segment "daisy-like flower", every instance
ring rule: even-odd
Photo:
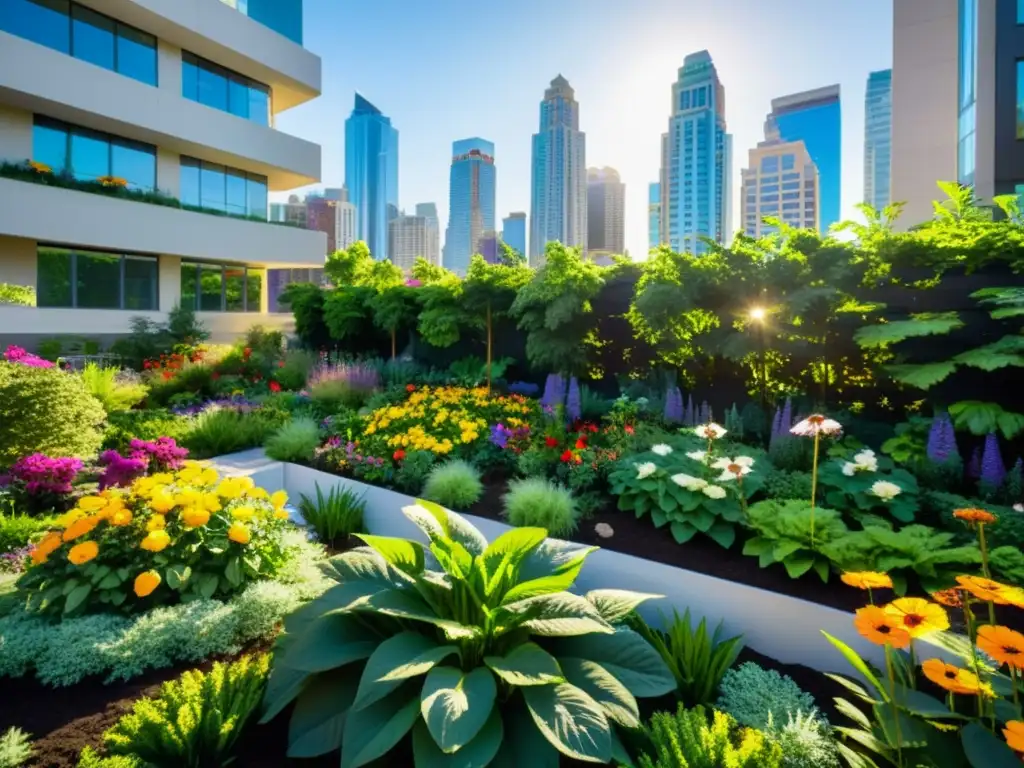
[[[792,427],[790,430],[791,434],[798,436],[834,435],[842,432],[842,427],[839,423],[820,414],[816,414],[810,416]]]
[[[673,449],[669,445],[665,444],[657,444],[652,446],[650,450],[657,455],[663,457],[668,455],[672,453]]]
[[[691,459],[703,463],[706,459],[707,455],[706,451],[696,450],[687,453],[686,456]]]
[[[694,433],[699,437],[706,440],[715,440],[720,439],[728,432],[725,428],[713,422],[707,424],[699,425],[694,429]]]
[[[1008,746],[1014,751],[1020,753],[1024,753],[1024,721],[1008,721],[1004,730],[1003,734]]]
[[[898,622],[913,638],[926,636],[935,632],[949,629],[949,620],[945,610],[941,606],[922,598],[909,597],[896,600],[884,607],[885,612]]]
[[[961,587],[969,592],[977,599],[999,605],[1013,605],[1024,609],[1024,591],[1019,588],[1003,584],[987,578],[977,576],[961,575],[956,580]]]
[[[725,498],[727,494],[726,490],[718,486],[709,484],[701,489],[704,494],[710,498],[716,500]]]
[[[986,625],[979,627],[977,635],[977,647],[1001,664],[1005,664],[1018,670],[1024,669],[1024,636],[1020,633],[1003,626]]]
[[[967,508],[965,509],[958,509],[953,512],[954,517],[969,523],[991,524],[997,522],[997,517],[993,514],[985,510],[976,508]]]
[[[859,633],[869,641],[879,645],[888,645],[900,649],[908,646],[911,639],[909,632],[904,628],[882,608],[875,606],[867,606],[856,611],[854,624]]]
[[[876,481],[870,488],[868,492],[886,502],[890,501],[901,493],[902,489],[894,483],[887,481]]]
[[[689,491],[694,492],[700,491],[709,485],[705,480],[682,473],[671,475],[671,481]]]
[[[841,580],[849,586],[863,590],[878,589],[884,588],[893,589],[893,584],[891,579],[887,574],[867,571],[865,572],[846,572],[841,575]]]
[[[739,456],[733,459],[725,458],[716,460],[711,466],[714,469],[722,470],[722,474],[716,480],[720,482],[735,480],[751,472],[754,461],[751,457]]]
[[[980,693],[987,695],[992,695],[991,687],[987,683],[982,683],[976,675],[968,671],[946,663],[939,659],[931,659],[922,663],[922,671],[929,680],[946,690],[958,695],[976,695]]]
[[[637,472],[637,479],[642,480],[654,474],[657,470],[657,466],[651,462],[646,462],[641,464],[636,464]]]

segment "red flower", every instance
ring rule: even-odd
[[[164,371],[162,374],[162,378],[165,380],[169,380],[173,377],[173,372],[171,371]]]
[[[562,454],[560,458],[561,461],[567,463],[573,459],[573,453],[569,450],[565,450]]]
[[[624,430],[627,434],[631,435],[635,434],[635,430],[633,426],[629,424],[628,424],[624,426]]]
[[[588,430],[593,433],[596,433],[598,430],[598,426],[595,424],[589,424],[588,426]]]
[[[286,363],[285,362],[284,360],[280,360],[282,361],[278,361],[278,368],[284,368]]]
[[[416,388],[415,385],[410,383],[411,384],[407,384],[406,389],[407,392],[414,392]]]
[[[587,448],[586,439],[582,437],[576,440],[575,447],[578,450],[584,450]]]
[[[394,452],[393,457],[394,461],[400,461],[404,460],[406,456],[406,452],[402,449],[399,449]]]
[[[152,366],[152,362],[149,360],[144,360],[143,365],[144,369],[148,369]]]
[[[269,383],[269,388],[271,392],[277,393],[281,391],[282,387],[278,382],[271,380]]]
[[[211,374],[211,379],[216,381],[217,379],[218,381],[221,376],[220,372],[215,372]]]
[[[251,348],[250,347],[246,347],[243,351],[243,356],[246,360],[247,359],[251,356],[252,352]]]
[[[558,439],[549,436],[545,438],[545,443],[547,447],[552,448],[556,447],[558,444]]]
[[[573,460],[575,464],[580,465],[583,463],[583,459],[579,456],[577,455],[576,457],[575,455]]]

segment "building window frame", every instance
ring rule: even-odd
[[[74,137],[88,138],[104,142],[106,146],[106,176],[114,176],[114,148],[118,147],[143,153],[152,156],[152,171],[153,185],[139,185],[130,179],[126,179],[130,188],[151,192],[156,192],[159,188],[157,175],[158,167],[156,146],[69,123],[40,114],[33,114],[33,129],[42,128],[63,133],[65,142],[64,159],[65,165],[61,168],[53,167],[52,172],[74,174],[74,158],[72,153]],[[34,145],[33,159],[43,162],[36,153]]]
[[[37,289],[40,283],[38,259],[42,251],[56,251],[69,255],[69,277],[71,296],[70,305],[38,303],[38,307],[54,309],[76,309],[108,311],[126,311],[135,312],[160,311],[160,261],[158,256],[129,252],[114,252],[88,248],[72,247],[60,243],[39,242],[36,247],[37,264],[36,269],[37,297],[42,298],[43,294]],[[119,274],[118,307],[82,307],[79,295],[79,270],[78,257],[91,255],[117,258]],[[151,308],[126,307],[126,266],[128,260],[133,260],[151,262],[155,268],[151,290]]]
[[[265,127],[272,127],[273,103],[273,91],[270,86],[183,49],[182,56],[182,97],[216,110]],[[204,74],[225,79],[225,106],[210,104],[200,99],[199,79]],[[232,85],[243,86],[246,90],[246,101],[247,113],[244,115],[232,110]],[[266,110],[258,110],[256,115],[252,114],[253,90],[261,94],[266,98]],[[188,75],[189,66],[195,70],[195,88],[190,88],[191,79]]]
[[[184,307],[184,298],[186,294],[184,290],[186,270],[191,270],[194,275],[193,291],[194,301],[189,308],[197,312],[205,312],[235,314],[252,314],[261,312],[262,299],[267,290],[267,269],[245,265],[227,264],[216,262],[205,262],[182,260],[180,266],[181,284],[182,290],[179,291],[179,303]],[[219,309],[203,308],[202,303],[202,275],[204,269],[209,272],[220,271],[220,305]],[[229,309],[227,297],[228,271],[242,270],[242,286],[241,309]],[[254,298],[255,307],[250,307],[249,287],[251,276],[260,278],[260,296]]]
[[[269,178],[259,174],[250,173],[240,169],[206,161],[191,156],[181,155],[179,163],[179,174],[183,177],[187,169],[195,169],[197,175],[196,190],[197,198],[188,199],[192,190],[186,190],[184,184],[180,185],[181,192],[179,196],[183,204],[207,210],[213,210],[233,216],[242,216],[263,221],[269,221]],[[203,205],[203,173],[205,169],[210,173],[222,173],[224,178],[223,199],[225,203],[224,208]],[[233,176],[245,179],[245,213],[228,210],[228,179]],[[257,185],[262,185],[262,190],[255,191],[261,195],[262,209],[252,205],[254,188]]]

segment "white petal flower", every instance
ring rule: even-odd
[[[873,472],[877,471],[878,465],[878,460],[873,450],[869,449],[865,449],[854,455],[854,463],[857,471],[866,471]]]
[[[846,476],[851,477],[855,475],[857,471],[857,465],[851,462],[846,462],[843,464],[842,473]]]
[[[672,453],[673,449],[669,445],[665,444],[657,444],[652,446],[650,450],[657,455],[663,457],[668,455]]]
[[[708,485],[702,489],[704,494],[713,499],[720,499],[725,498],[727,494],[725,489],[714,485]]]
[[[711,421],[710,423],[698,426],[694,429],[694,433],[699,437],[706,440],[714,440],[719,439],[727,433],[727,429]]]
[[[708,484],[705,480],[682,473],[674,475],[670,478],[673,482],[687,490],[695,492],[704,489]]]
[[[871,487],[869,492],[879,498],[885,501],[890,501],[902,492],[902,489],[894,483],[887,481],[877,481]]]
[[[755,460],[751,457],[745,456],[738,456],[734,458],[732,462],[742,467],[746,467],[750,468],[755,464]]]
[[[707,453],[704,451],[696,450],[696,451],[687,452],[686,456],[691,459],[703,463],[707,457]]]
[[[710,465],[712,469],[726,469],[732,462],[731,458],[726,457],[722,457],[714,461]]]
[[[657,466],[651,462],[641,463],[636,465],[638,471],[637,478],[641,480],[646,478],[653,474],[657,471]]]
[[[1014,511],[1024,513],[1024,504],[1020,503],[1016,503],[1012,507]]]
[[[717,478],[719,482],[734,480],[751,472],[754,461],[751,457],[739,456],[734,459],[726,457],[715,461],[712,465],[712,468],[722,470],[722,474]]]
[[[791,434],[799,436],[832,435],[840,433],[843,428],[839,423],[820,414],[815,414],[805,419],[794,426],[790,430]]]

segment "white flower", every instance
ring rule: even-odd
[[[665,444],[657,444],[652,446],[650,450],[657,455],[663,457],[668,455],[672,453],[673,449],[669,445]]]
[[[653,474],[657,471],[657,466],[651,462],[648,462],[636,465],[638,472],[637,479],[641,480],[646,478]]]
[[[693,492],[700,491],[706,488],[708,484],[705,480],[682,473],[674,475],[670,478],[673,482],[687,490]]]
[[[842,426],[837,422],[819,414],[815,414],[808,417],[791,428],[791,434],[799,436],[832,435],[837,434],[842,431]]]
[[[708,485],[702,489],[704,494],[713,499],[720,499],[725,498],[727,494],[725,489],[714,485]]]
[[[868,492],[885,501],[890,501],[902,492],[902,489],[894,483],[887,481],[877,481],[870,488]]]
[[[716,479],[720,482],[735,480],[751,472],[754,461],[753,457],[739,456],[733,459],[729,458],[722,458],[717,460],[712,464],[712,468],[722,470],[722,474]]]
[[[691,459],[695,461],[703,463],[706,459],[707,455],[705,451],[696,450],[696,451],[687,452],[686,456]]]
[[[854,476],[858,472],[866,471],[869,472],[876,472],[878,468],[877,458],[873,450],[869,449],[865,449],[855,454],[853,462],[845,462],[842,469],[843,474],[850,477]]]
[[[1024,504],[1020,503],[1016,503],[1012,507],[1014,511],[1024,513]]]
[[[694,429],[694,433],[699,437],[706,440],[714,440],[719,439],[724,436],[727,432],[723,427],[713,422],[708,422],[710,423],[698,426]]]
[[[842,468],[842,473],[846,476],[851,477],[855,475],[857,471],[857,465],[851,462],[845,462]]]

